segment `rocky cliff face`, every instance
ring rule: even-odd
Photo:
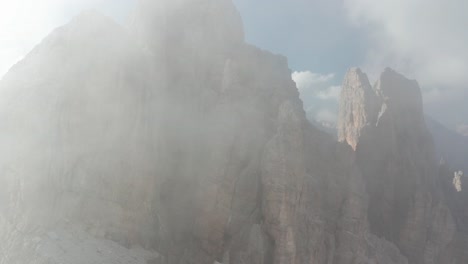
[[[361,131],[367,126],[376,123],[380,108],[380,99],[370,85],[367,75],[358,68],[351,68],[347,73],[343,82],[340,100],[339,116],[337,125],[338,131],[338,137],[339,141],[346,142],[355,150],[359,141]]]
[[[140,1],[127,30],[96,12],[87,12],[55,31],[9,72],[0,83],[0,117],[4,135],[0,140],[0,195],[0,263],[119,263],[125,260],[135,263],[255,264],[350,263],[417,263],[430,258],[435,263],[452,238],[453,224],[450,214],[433,188],[436,180],[431,165],[430,145],[425,145],[424,120],[418,116],[422,110],[418,96],[399,100],[411,88],[411,97],[419,92],[413,83],[390,71],[373,90],[364,74],[355,68],[348,76],[344,92],[340,138],[352,145],[356,152],[308,124],[285,58],[245,44],[239,15],[229,0]],[[366,157],[376,158],[378,164],[367,166]],[[388,216],[388,231],[378,224]],[[380,193],[383,184],[390,189]],[[403,84],[401,92],[392,90]]]
[[[416,82],[408,79],[390,69],[386,69],[373,87],[373,103],[380,106],[366,112],[365,107],[370,101],[362,97],[363,91],[351,93],[354,89],[347,82],[356,74],[354,69],[349,72],[344,84],[342,95],[342,102],[350,99],[356,104],[350,118],[345,115],[341,116],[341,127],[356,127],[353,121],[363,116],[373,116],[377,118],[360,126],[358,134],[349,129],[342,130],[340,139],[355,147],[357,162],[364,176],[369,198],[368,218],[370,223],[371,232],[396,244],[403,254],[408,257],[410,263],[463,263],[465,257],[448,254],[458,231],[450,203],[444,194],[431,136],[425,124],[420,90]],[[347,113],[348,104],[344,103],[339,110]]]

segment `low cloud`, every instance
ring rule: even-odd
[[[457,118],[462,120],[467,118],[468,106],[460,111],[454,111],[450,106],[462,103],[468,84],[468,34],[466,33],[468,1],[464,0],[414,0],[410,1],[404,0],[344,0],[344,5],[351,23],[355,26],[366,30],[370,40],[366,59],[362,68],[374,79],[380,70],[388,66],[393,68],[411,78],[418,80],[422,87],[427,109],[431,112],[436,113],[440,118],[453,121]]]
[[[333,79],[334,78],[334,74],[325,74],[325,75],[308,71],[301,71],[297,72],[297,71],[292,73],[292,79],[296,82],[298,90],[300,91],[304,91],[308,89],[314,89],[314,87],[320,86],[323,84],[327,83]]]
[[[402,0],[383,0],[379,1],[365,0],[345,0],[345,6],[352,22],[359,26],[367,27],[374,40],[368,54],[368,63],[371,65],[376,63],[399,68],[407,73],[412,75],[425,84],[435,84],[451,86],[458,84],[468,83],[468,78],[466,74],[468,70],[468,36],[464,27],[468,22],[466,14],[468,7],[468,2],[464,0],[416,0],[412,1]],[[422,12],[414,12],[418,9]]]
[[[305,107],[308,118],[318,121],[324,121],[330,123],[335,123],[337,117],[338,101],[341,89],[341,86],[336,85],[335,74],[331,73],[327,74],[323,74],[306,71],[292,72],[292,78],[296,83]]]
[[[315,118],[316,121],[330,123],[336,123],[337,117],[337,113],[332,111],[328,109],[321,109],[316,113]]]
[[[331,86],[326,89],[318,92],[317,96],[321,99],[324,100],[338,100],[340,95],[341,90],[341,86]]]

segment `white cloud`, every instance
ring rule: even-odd
[[[341,89],[340,86],[335,85],[335,74],[332,73],[328,74],[321,74],[308,71],[292,72],[292,79],[296,82],[300,95],[309,118],[319,121],[325,121],[331,123],[336,122],[338,105],[338,101]]]
[[[298,72],[296,71],[292,73],[292,79],[296,82],[297,88],[301,91],[312,88],[317,85],[321,85],[322,84],[327,83],[333,79],[334,78],[334,74],[325,74],[325,75],[308,71],[302,71]]]
[[[466,31],[468,20],[466,13],[468,9],[468,1],[464,0],[382,0],[378,1],[372,0],[345,0],[345,5],[351,19],[356,25],[368,27],[374,41],[369,52],[366,66],[373,71],[379,71],[387,65],[417,79],[425,86],[436,86],[455,87],[468,84],[468,35]]]
[[[335,123],[337,119],[337,113],[327,109],[321,109],[316,113],[315,118],[316,120],[320,122]]]
[[[319,91],[317,95],[320,99],[325,100],[338,100],[340,96],[341,88],[341,86],[330,86],[325,90]]]
[[[132,4],[133,0],[123,0],[119,1],[111,0],[43,0],[39,1],[35,0],[0,0],[0,78],[6,73],[11,66],[22,58],[37,44],[48,34],[55,28],[67,22],[75,15],[85,9],[96,8],[108,14],[118,12],[118,8]]]
[[[410,78],[418,80],[422,89],[426,112],[446,125],[455,128],[459,123],[468,123],[468,108],[465,99],[468,94],[468,34],[466,28],[468,24],[468,1],[460,0],[344,0],[344,4],[351,22],[362,30],[366,30],[370,40],[366,61],[361,67],[369,74],[370,79],[375,79],[382,69],[388,66],[393,68]]]

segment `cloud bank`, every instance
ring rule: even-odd
[[[468,111],[468,107],[462,108],[456,107],[467,94],[468,80],[468,32],[465,27],[468,23],[468,17],[466,13],[468,9],[468,1],[464,0],[378,0],[344,0],[344,4],[351,22],[356,26],[366,28],[371,40],[369,44],[364,70],[369,73],[372,80],[384,67],[389,66],[411,78],[417,79],[422,86],[428,111],[438,115],[442,121],[453,122],[462,122]],[[458,120],[450,120],[452,115]]]
[[[368,55],[368,63],[382,63],[401,68],[408,73],[413,75],[422,82],[426,84],[453,85],[468,83],[468,77],[466,73],[468,69],[468,34],[464,25],[468,25],[468,17],[465,13],[468,9],[468,2],[464,0],[448,0],[444,1],[436,0],[383,0],[379,1],[365,0],[345,0],[345,5],[353,22],[359,25],[365,25],[369,27],[374,40],[374,45]]]

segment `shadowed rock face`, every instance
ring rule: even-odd
[[[341,140],[346,141],[355,148],[358,165],[363,174],[369,199],[368,216],[371,232],[396,244],[411,263],[445,263],[449,262],[462,263],[465,258],[461,255],[456,256],[448,254],[456,239],[457,228],[451,208],[451,202],[448,202],[439,173],[439,169],[431,136],[425,124],[420,90],[416,82],[408,79],[390,69],[386,69],[373,87],[373,99],[349,95],[352,88],[348,83],[349,75],[353,76],[353,70],[348,74],[342,95],[342,105],[340,109],[350,109],[346,101],[350,97],[356,105],[350,111],[361,120],[370,120],[364,125],[360,121],[358,134],[349,129],[341,130]],[[346,115],[340,115],[341,128],[351,127],[355,128],[354,118],[350,118]],[[373,101],[378,107],[364,107]],[[364,119],[360,117],[378,117]]]
[[[432,225],[430,215],[440,199],[433,190],[436,183],[437,171],[431,137],[425,126],[421,96],[417,83],[409,80],[387,68],[373,88],[381,95],[386,106],[378,122],[362,133],[361,145],[357,146],[358,162],[367,180],[368,191],[371,197],[369,211],[369,220],[373,231],[377,234],[383,236],[399,245],[404,253],[409,256],[410,261],[416,263],[423,263],[423,257],[429,234],[427,228]]]

